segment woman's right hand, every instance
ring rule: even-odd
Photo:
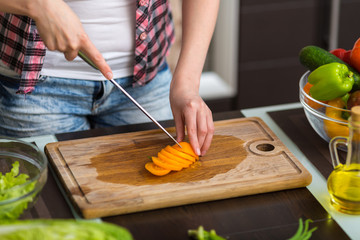
[[[79,18],[63,0],[30,0],[34,1],[30,11],[29,16],[35,20],[39,35],[40,35],[46,46],[50,50],[56,50],[64,53],[65,58],[69,61],[71,61],[77,56],[79,51],[83,52],[99,69],[106,78],[108,79],[112,78],[112,71],[101,54],[91,41],[83,28]]]

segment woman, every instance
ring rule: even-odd
[[[197,154],[204,155],[210,146],[214,130],[211,112],[199,95],[199,82],[206,55],[215,24],[219,0],[183,0],[183,27],[182,48],[176,68],[172,77],[166,64],[165,57],[174,38],[174,31],[168,2],[164,0],[110,0],[106,1],[98,0],[0,0],[1,22],[0,37],[1,50],[0,107],[0,134],[20,137],[88,129],[89,127],[112,126],[145,121],[145,117],[116,89],[95,71],[91,69],[78,57],[79,50],[92,60],[106,79],[114,78],[121,85],[158,120],[169,119],[173,115],[176,127],[177,140],[181,141],[185,135],[185,125],[191,145]],[[21,82],[17,92],[27,95],[16,94],[16,86]],[[171,103],[167,103],[167,92]],[[65,55],[65,60],[58,53]],[[171,106],[171,112],[166,106]]]

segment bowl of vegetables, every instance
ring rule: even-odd
[[[308,71],[302,75],[299,84],[299,89],[300,101],[302,105],[307,119],[312,127],[319,136],[328,142],[335,136],[348,136],[349,132],[347,119],[350,115],[350,110],[345,108],[346,102],[346,98],[341,98],[341,97],[326,101],[317,100],[310,96],[310,91],[311,85],[308,81],[308,77],[311,71]]]
[[[23,213],[31,208],[34,204],[47,179],[47,159],[45,156],[34,144],[10,138],[0,137],[0,220],[6,219],[4,220],[18,219]]]
[[[305,47],[300,50],[299,57],[300,63],[309,70],[300,78],[299,87],[300,102],[302,103],[307,119],[316,132],[325,140],[329,142],[333,138],[337,136],[343,136],[347,137],[349,135],[348,120],[351,108],[360,104],[360,37],[354,44],[353,49],[347,50],[340,48],[328,51],[320,47],[310,45]]]

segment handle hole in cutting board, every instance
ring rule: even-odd
[[[276,142],[267,140],[256,140],[254,141],[249,143],[248,148],[249,146],[249,151],[250,151],[260,156],[274,156],[280,154],[281,150],[281,148]]]
[[[275,148],[275,146],[271,144],[265,143],[264,143],[257,145],[256,148],[257,149],[260,151],[269,152],[269,151],[273,151]]]

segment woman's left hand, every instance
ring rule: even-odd
[[[173,83],[170,92],[170,101],[176,127],[177,141],[182,141],[185,136],[185,126],[191,146],[198,155],[205,155],[211,144],[214,132],[214,125],[211,111],[209,108],[193,87],[177,86]]]
[[[170,102],[176,127],[177,140],[182,141],[185,136],[185,126],[190,143],[194,151],[199,155],[205,155],[211,144],[214,132],[214,125],[211,111],[199,94],[200,79],[210,41],[214,30],[219,6],[219,0],[213,0],[209,1],[201,0],[183,0],[182,13],[182,33],[181,50],[178,62],[176,66],[170,88]]]

